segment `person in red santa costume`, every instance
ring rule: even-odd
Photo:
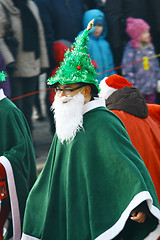
[[[159,201],[160,203],[160,139],[160,106],[155,104],[146,104],[145,100],[137,88],[133,87],[131,83],[122,76],[115,74],[103,79],[100,83],[101,90],[98,96],[105,98],[106,107],[117,115],[121,119],[125,126],[132,142],[132,143],[137,150],[141,156],[150,174],[156,189]]]

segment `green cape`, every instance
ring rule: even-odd
[[[3,98],[0,102],[0,133],[1,137],[0,144],[0,162],[5,168],[7,175],[7,186],[9,193],[8,197],[10,198],[12,218],[14,228],[13,229],[14,239],[18,240],[21,235],[21,227],[23,220],[25,205],[28,194],[36,179],[37,175],[35,157],[32,140],[28,125],[26,121],[22,112],[7,98]],[[10,231],[8,233],[7,240],[12,234],[12,226],[9,226]],[[8,199],[4,199],[2,202],[2,208],[4,203]]]
[[[148,235],[148,233],[155,229],[158,223],[156,218],[160,218],[159,206],[155,190],[149,174],[143,162],[138,153],[132,145],[124,126],[118,118],[104,107],[98,107],[84,114],[84,130],[79,131],[74,139],[69,143],[62,144],[55,135],[45,166],[29,195],[25,212],[23,234],[22,240],[34,239],[49,240],[90,240],[94,239],[99,240],[105,240],[112,239],[120,233],[124,229],[124,240],[141,240]],[[150,210],[155,217],[147,219],[146,223],[140,224],[133,221],[126,223],[131,211],[145,200],[147,200]],[[128,231],[124,226],[128,226]]]

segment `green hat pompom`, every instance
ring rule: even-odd
[[[1,71],[0,74],[0,82],[2,82],[6,80],[7,74],[3,71]]]
[[[59,83],[62,85],[77,83],[82,82],[80,83],[94,84],[99,92],[100,91],[98,82],[96,79],[97,74],[93,64],[92,63],[91,59],[88,53],[88,48],[87,46],[89,38],[88,35],[89,30],[93,27],[94,21],[93,19],[92,21],[90,21],[87,27],[88,28],[84,30],[82,34],[77,37],[71,48],[66,51],[63,62],[61,62],[60,66],[57,71],[55,75],[56,76],[50,77],[47,81],[48,85],[53,85],[57,83]]]

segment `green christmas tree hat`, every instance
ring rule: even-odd
[[[89,38],[88,36],[89,30],[93,27],[94,21],[93,19],[89,24],[88,23],[87,29],[84,30],[82,34],[77,37],[75,42],[72,46],[71,49],[68,49],[64,56],[64,58],[63,62],[61,62],[60,66],[57,71],[55,75],[56,76],[50,77],[47,81],[48,85],[53,85],[57,83],[59,83],[62,85],[77,83],[82,82],[80,83],[94,84],[99,92],[100,91],[98,82],[96,79],[97,74],[95,70],[94,66],[91,61],[91,59],[88,53],[88,48],[87,46]]]
[[[6,80],[7,74],[3,71],[1,71],[0,74],[0,82],[2,82]]]

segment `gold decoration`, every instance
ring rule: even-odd
[[[88,31],[91,30],[94,24],[94,19],[92,19],[88,24],[87,29]]]

